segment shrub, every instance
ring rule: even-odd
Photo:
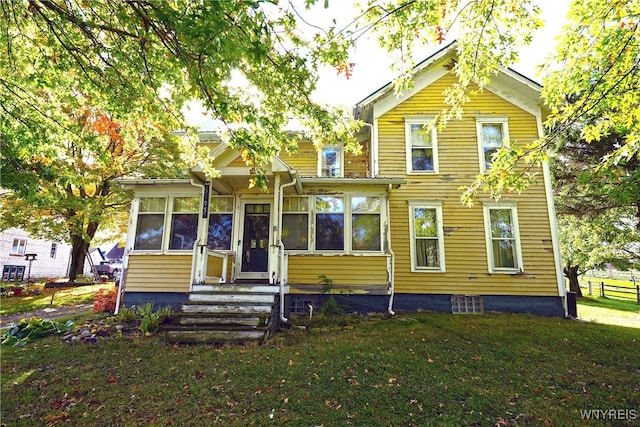
[[[102,312],[109,312],[113,313],[115,310],[118,292],[118,288],[107,288],[109,289],[100,288],[96,293],[94,300],[93,309],[95,313]]]

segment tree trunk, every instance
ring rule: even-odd
[[[579,266],[568,263],[564,270],[565,277],[569,278],[569,289],[571,292],[575,292],[577,297],[580,298],[583,296],[579,285],[578,278],[578,272]]]
[[[72,248],[71,253],[71,259],[69,273],[69,282],[74,283],[79,275],[82,275],[84,271],[85,259],[87,253],[89,248],[89,242],[86,242],[81,236],[75,235],[71,237]]]
[[[72,246],[71,255],[71,259],[69,271],[69,282],[74,283],[79,275],[82,275],[84,271],[85,259],[88,253],[91,241],[95,235],[98,227],[98,223],[90,223],[87,227],[86,233],[90,239],[89,242],[85,240],[82,235],[73,233],[70,237]]]

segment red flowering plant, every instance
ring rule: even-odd
[[[116,307],[116,303],[118,291],[118,288],[109,288],[107,289],[101,288],[95,293],[93,308],[94,312],[114,312]]]

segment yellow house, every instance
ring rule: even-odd
[[[442,91],[456,80],[449,67],[454,47],[448,46],[417,66],[413,88],[398,97],[388,84],[362,101],[354,108],[355,117],[367,123],[360,135],[363,154],[355,157],[345,152],[339,141],[316,151],[311,141],[301,143],[295,155],[274,156],[267,168],[268,192],[249,189],[250,172],[237,151],[217,141],[214,134],[201,134],[202,143],[210,145],[220,176],[210,180],[197,168],[191,171],[190,179],[125,181],[121,184],[134,190],[122,285],[125,306],[149,301],[177,306],[190,301],[241,301],[237,294],[271,295],[269,305],[282,321],[292,313],[305,313],[318,309],[327,297],[321,278],[332,282],[332,292],[347,312],[430,310],[458,313],[490,311],[523,312],[564,317],[567,309],[548,165],[543,165],[541,177],[525,194],[507,194],[498,202],[482,198],[472,208],[461,205],[459,187],[471,183],[475,176],[491,167],[493,151],[505,144],[527,144],[543,135],[540,85],[509,69],[501,71],[487,88],[468,102],[461,119],[452,119],[442,131],[422,126],[445,108]]]

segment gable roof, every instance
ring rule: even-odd
[[[399,94],[395,94],[393,82],[389,82],[357,103],[353,112],[354,118],[370,123],[376,118],[400,104],[451,71],[450,62],[457,57],[456,41],[453,41],[419,63],[413,69],[413,87]],[[485,88],[490,91],[516,105],[536,116],[544,107],[540,94],[542,85],[510,68],[500,68],[497,74]]]

